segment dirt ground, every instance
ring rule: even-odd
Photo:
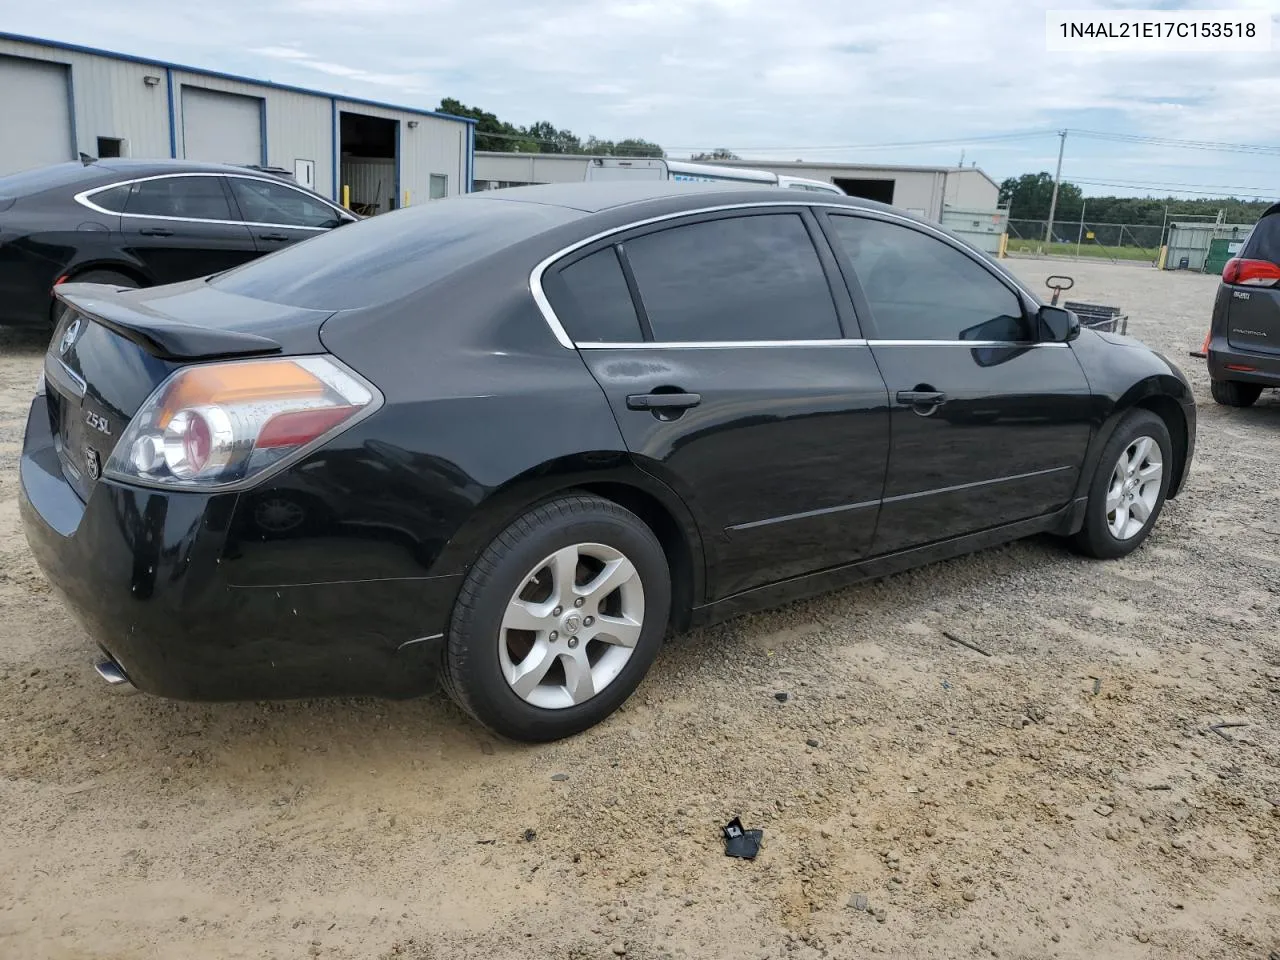
[[[44,345],[36,337],[0,332],[0,958],[764,958],[769,957],[1264,958],[1280,948],[1280,393],[1245,411],[1213,405],[1202,363],[1186,356],[1202,339],[1217,281],[1134,266],[1015,261],[1014,269],[1037,286],[1054,271],[1077,276],[1073,298],[1123,305],[1134,333],[1187,369],[1201,404],[1198,455],[1185,495],[1167,507],[1148,545],[1121,562],[1087,562],[1042,537],[672,639],[635,698],[609,722],[569,742],[533,748],[492,741],[440,695],[409,702],[342,701],[200,705],[113,694],[91,671],[90,646],[34,567],[18,524],[16,469],[25,414]],[[764,850],[753,863],[724,857],[718,828],[733,816],[764,830]],[[948,641],[942,630],[984,646],[990,657]]]

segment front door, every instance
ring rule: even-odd
[[[868,348],[842,333],[856,330],[846,291],[831,288],[839,272],[809,213],[763,208],[763,212],[722,214],[663,224],[584,251],[548,276],[548,292],[611,405],[627,446],[640,466],[671,485],[695,513],[704,539],[711,600],[858,558],[870,549],[887,458],[888,422],[885,388]]]
[[[1069,344],[1039,342],[1027,310],[1010,282],[959,245],[913,225],[865,216],[831,215],[828,219],[835,245],[856,279],[855,293],[867,338],[886,383],[891,407],[891,453],[874,552],[883,554],[1051,513],[1071,500],[1091,433],[1091,397],[1088,382]]]
[[[225,270],[254,258],[258,254],[253,239],[245,225],[236,221],[221,176],[184,175],[152,178],[131,183],[124,207],[121,226],[126,248],[146,266],[158,284],[182,281]]]
[[[250,231],[259,252],[269,253],[293,243],[308,239],[340,225],[346,218],[319,198],[281,182],[260,178],[229,176],[227,180],[240,215]]]

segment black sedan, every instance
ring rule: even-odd
[[[144,287],[186,280],[221,271],[357,219],[350,212],[281,177],[239,166],[113,159],[61,164],[0,178],[0,324],[50,325],[55,321],[53,287],[68,282],[92,282],[127,287]]]
[[[455,699],[483,724],[508,737],[538,741],[570,735],[610,715],[639,684],[666,633],[1032,534],[1058,533],[1090,557],[1121,557],[1138,547],[1185,480],[1195,441],[1195,408],[1187,381],[1173,364],[1132,339],[1081,329],[1073,314],[1044,304],[998,265],[934,225],[868,201],[712,186],[609,183],[516,189],[436,202],[362,222],[208,279],[137,292],[73,283],[58,288],[69,309],[54,334],[28,424],[21,464],[21,513],[35,557],[104,652],[105,677],[168,697],[207,699],[345,694],[416,695],[440,673]]]

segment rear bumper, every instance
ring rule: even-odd
[[[1212,379],[1260,384],[1269,387],[1280,387],[1280,354],[1244,350],[1231,346],[1225,337],[1215,337],[1210,341],[1207,358],[1208,370]]]
[[[149,490],[101,480],[83,502],[64,479],[49,429],[43,396],[32,403],[20,466],[20,511],[27,540],[39,565],[93,640],[121,666],[137,689],[164,697],[204,700],[262,699],[331,695],[413,696],[432,688],[440,635],[444,632],[460,577],[424,577],[241,587],[228,582],[223,563],[234,544],[239,496]]]

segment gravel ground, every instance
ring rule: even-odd
[[[1280,947],[1280,636],[1277,632],[1280,552],[1280,393],[1240,412],[1213,405],[1202,363],[1190,359],[1208,320],[1216,280],[1131,266],[1014,261],[1014,269],[1036,285],[1055,270],[1077,276],[1072,298],[1124,305],[1132,331],[1188,369],[1201,405],[1199,452],[1185,495],[1166,509],[1148,545],[1121,562],[1086,562],[1043,537],[674,638],[633,700],[613,720],[571,741],[533,749],[492,741],[439,695],[409,702],[341,701],[199,705],[112,694],[91,672],[88,642],[35,569],[18,526],[16,466],[25,411],[43,347],[38,338],[0,331],[0,957],[646,958],[745,957],[1265,958]],[[719,826],[735,815],[765,831],[762,854],[752,863],[723,857]],[[945,639],[944,630],[985,647],[989,658]]]

